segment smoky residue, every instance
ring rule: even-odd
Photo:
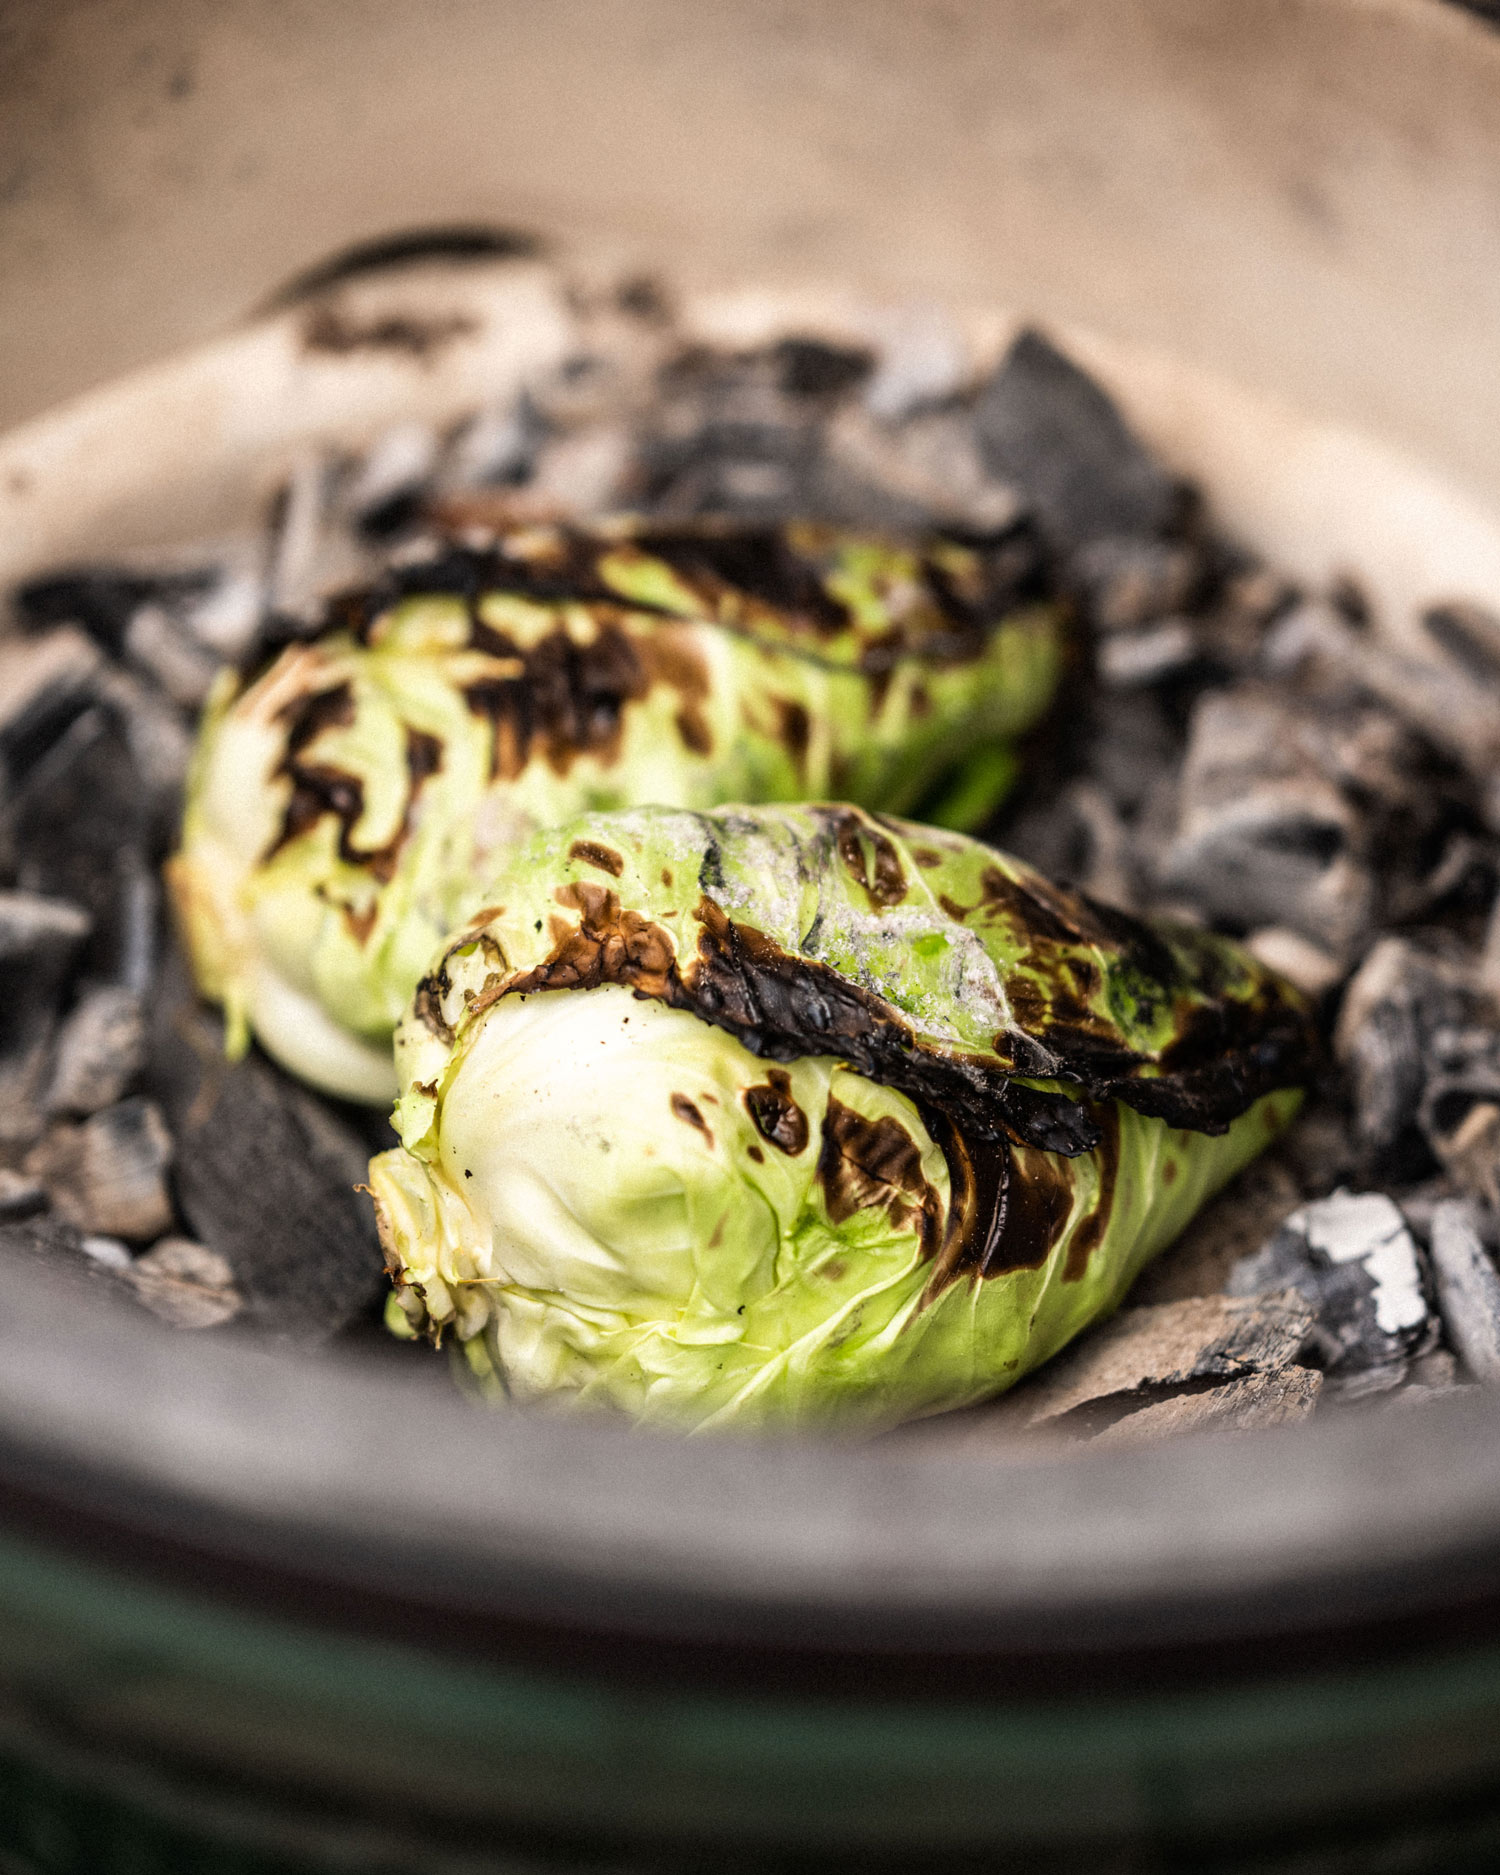
[[[809,1127],[805,1113],[792,1097],[790,1077],[784,1069],[771,1069],[766,1082],[748,1087],[742,1096],[746,1109],[761,1136],[780,1151],[792,1157],[800,1155],[808,1145]]]

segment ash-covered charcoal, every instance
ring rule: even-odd
[[[1018,1429],[1067,1422],[1067,1429],[1087,1435],[1135,1410],[1158,1403],[1171,1393],[1259,1374],[1276,1374],[1294,1365],[1312,1330],[1313,1310],[1292,1291],[1281,1295],[1255,1295],[1240,1299],[1214,1295],[1152,1306],[1132,1307],[1086,1335],[1045,1367],[1029,1385],[993,1411],[1013,1420]]]
[[[1027,330],[1017,338],[999,368],[974,400],[974,425],[986,465],[995,478],[1017,487],[1057,544],[1070,550],[1111,535],[1150,536],[1168,532],[1180,510],[1180,494],[1172,478],[1139,443],[1104,390],[1036,330]]]
[[[1475,622],[1477,608],[1439,606],[1425,614],[1426,644],[1424,656],[1394,652],[1351,623],[1334,605],[1301,607],[1281,620],[1265,642],[1266,669],[1326,692],[1338,688],[1370,698],[1462,768],[1474,782],[1477,808],[1491,832],[1500,829],[1500,681]]]
[[[1424,945],[1408,938],[1386,937],[1375,945],[1346,990],[1334,1037],[1334,1052],[1346,1076],[1352,1102],[1356,1139],[1371,1167],[1379,1165],[1386,1177],[1417,1177],[1431,1164],[1416,1122],[1432,1064],[1429,1045],[1437,1033],[1468,1028],[1484,1019],[1489,1007],[1463,957],[1437,932]],[[1445,1109],[1442,1117],[1463,1120]]]
[[[1284,926],[1348,960],[1357,954],[1382,909],[1375,859],[1399,860],[1401,843],[1422,811],[1421,755],[1398,725],[1382,711],[1289,697],[1261,684],[1203,694],[1193,711],[1181,784],[1179,829],[1164,864],[1160,886],[1236,929]]]
[[[1239,1428],[1305,1415],[1314,1405],[1324,1377],[1300,1364],[1312,1327],[1313,1311],[1304,1299],[1290,1290],[1283,1294],[1234,1299],[1217,1294],[1125,1309],[1111,1320],[1085,1333],[1029,1380],[999,1401],[911,1425],[897,1434],[904,1441],[949,1451],[986,1450],[1041,1431],[1078,1440],[1146,1438],[1213,1423]]]
[[[10,803],[10,835],[17,883],[26,891],[74,902],[88,913],[93,929],[83,963],[91,975],[108,980],[119,976],[133,945],[139,945],[143,897],[154,904],[156,868],[165,854],[168,828],[153,823],[150,798],[142,787],[125,732],[111,712],[97,706],[76,719],[64,735],[34,767]]]
[[[1429,1036],[1423,1090],[1418,1111],[1418,1122],[1434,1154],[1460,1188],[1500,1213],[1500,1029],[1486,1028],[1439,1028]]]
[[[1302,1421],[1314,1411],[1325,1381],[1319,1370],[1294,1365],[1272,1373],[1259,1373],[1203,1390],[1185,1391],[1147,1405],[1110,1424],[1094,1436],[1092,1443],[1115,1445],[1149,1443],[1178,1434],[1203,1431],[1242,1432]]]
[[[13,638],[0,645],[0,758],[12,789],[93,699],[93,686],[105,662],[97,646],[77,627],[65,626],[36,639]]]
[[[58,1034],[53,1071],[45,1102],[48,1113],[60,1115],[89,1115],[118,1101],[145,1063],[145,1033],[142,991],[125,984],[95,984],[85,986]]]
[[[822,427],[834,408],[867,378],[874,364],[870,354],[795,336],[756,352],[728,353],[695,346],[677,357],[661,374],[659,411],[647,424],[640,449],[641,494],[646,508],[670,517],[716,513],[768,520],[821,511],[813,497],[822,451]]]
[[[128,671],[110,665],[100,672],[93,693],[121,734],[134,768],[144,823],[153,830],[175,830],[192,751],[192,738],[186,717],[157,688]]]
[[[273,644],[295,638],[313,620],[324,595],[368,577],[373,566],[366,546],[342,520],[334,506],[339,464],[321,453],[309,450],[298,458],[272,505],[261,636]]]
[[[53,1032],[72,970],[89,936],[92,921],[80,906],[26,892],[0,892],[0,1146],[26,1146],[38,1137],[44,1124],[42,1097],[47,1078]]]
[[[483,408],[461,426],[453,438],[437,479],[437,496],[455,495],[464,490],[522,489],[534,478],[537,456],[548,434],[548,426],[532,398],[524,392],[514,400],[503,405]]]
[[[369,1158],[365,1142],[324,1103],[254,1055],[231,1065],[224,1057],[223,1025],[196,1006],[179,958],[165,968],[150,1015],[146,1086],[165,1109],[176,1139],[174,1178],[180,1209],[198,1241],[224,1260],[245,1303],[247,1323],[295,1345],[316,1347],[373,1304],[383,1289],[383,1265],[369,1200],[359,1193]]]
[[[150,1242],[172,1227],[173,1214],[166,1174],[172,1158],[172,1140],[158,1108],[151,1102],[135,1096],[105,1108],[79,1124],[65,1122],[54,1125],[28,1155],[23,1170],[44,1183],[55,1213],[81,1230],[140,1243]]]
[[[49,1201],[46,1189],[40,1180],[9,1167],[0,1167],[0,1222],[10,1222],[28,1218],[47,1210]]]
[[[165,1237],[121,1272],[141,1303],[158,1317],[174,1327],[193,1330],[218,1327],[240,1315],[245,1305],[226,1257],[200,1244],[182,1237]]]
[[[1485,1238],[1480,1214],[1472,1202],[1452,1200],[1440,1203],[1434,1211],[1430,1236],[1430,1253],[1438,1304],[1447,1338],[1473,1379],[1489,1384],[1500,1383],[1500,1276]]]
[[[1310,998],[1321,999],[1341,981],[1346,967],[1335,954],[1300,933],[1281,926],[1265,926],[1248,934],[1245,946],[1257,959],[1285,977]]]
[[[1399,1207],[1383,1193],[1339,1191],[1294,1212],[1262,1249],[1233,1268],[1226,1286],[1228,1295],[1250,1297],[1294,1288],[1315,1312],[1308,1344],[1313,1361],[1327,1376],[1331,1389],[1351,1398],[1396,1387],[1405,1376],[1409,1357],[1432,1343],[1435,1333],[1419,1251]]]

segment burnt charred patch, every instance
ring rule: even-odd
[[[346,926],[357,943],[363,946],[367,943],[378,916],[378,905],[372,902],[360,909],[347,904],[342,907],[342,915]]]
[[[885,909],[901,902],[907,894],[908,882],[896,846],[868,816],[851,811],[834,815],[838,851],[845,868],[862,888],[874,909]]]
[[[621,877],[625,862],[619,852],[600,843],[587,840],[575,840],[570,846],[568,856],[570,860],[586,864],[603,871],[616,878]]]
[[[320,735],[329,729],[348,727],[354,721],[355,703],[352,686],[345,681],[331,687],[294,699],[283,707],[277,719],[286,725],[288,755],[296,757]]]
[[[687,1096],[674,1092],[670,1099],[670,1109],[675,1118],[699,1132],[712,1149],[714,1143],[713,1135],[699,1107]]]
[[[916,1228],[926,1257],[936,1255],[942,1223],[942,1201],[921,1168],[921,1149],[906,1128],[889,1114],[873,1122],[835,1099],[830,1099],[824,1121],[817,1173],[830,1221],[839,1225],[865,1209],[882,1208],[893,1226]]]
[[[707,616],[717,616],[727,596],[744,595],[805,624],[816,635],[846,631],[851,621],[847,608],[827,592],[817,564],[795,551],[784,529],[777,526],[718,528],[701,524],[686,527],[650,526],[634,534],[635,547],[667,564],[680,581],[703,597]]]
[[[520,993],[556,989],[589,989],[612,983],[628,986],[641,995],[681,1007],[673,939],[666,930],[633,910],[623,909],[616,892],[589,881],[560,887],[555,896],[561,906],[581,913],[577,927],[567,927],[556,939],[549,959],[511,980],[500,993]],[[481,995],[473,1007],[480,1008],[487,999]]]
[[[1094,1207],[1079,1223],[1072,1236],[1063,1270],[1063,1280],[1069,1282],[1081,1280],[1086,1273],[1090,1259],[1101,1243],[1112,1215],[1119,1161],[1119,1115],[1111,1104],[1101,1109],[1100,1117],[1104,1135],[1097,1157],[1100,1180],[1099,1189]]]
[[[771,1069],[768,1074],[766,1083],[753,1085],[745,1090],[741,1098],[759,1134],[779,1150],[791,1157],[799,1156],[808,1145],[809,1129],[806,1116],[791,1094],[790,1076],[783,1069]]]
[[[1098,1137],[1086,1107],[1060,1094],[1028,1087],[1013,1078],[1014,1069],[984,1057],[943,1053],[924,1046],[884,1000],[815,960],[793,956],[754,928],[733,923],[714,901],[704,896],[696,912],[701,927],[697,955],[673,989],[674,999],[707,1021],[730,1032],[761,1057],[785,1061],[821,1054],[837,1056],[871,1079],[959,1115],[965,1128],[984,1138],[1014,1137],[1069,1156],[1089,1149]]]
[[[538,754],[560,775],[565,775],[578,755],[588,753],[607,763],[619,758],[624,708],[648,695],[651,679],[628,634],[616,623],[602,623],[593,642],[580,646],[561,628],[548,633],[524,651],[501,634],[477,622],[471,637],[492,655],[516,662],[517,675],[482,679],[464,688],[465,703],[472,712],[489,720],[492,728],[491,778],[515,779]]]
[[[805,707],[795,700],[777,697],[772,699],[777,721],[776,736],[800,770],[804,769],[811,736],[811,727],[809,715]]]
[[[409,781],[407,801],[400,826],[384,847],[370,849],[355,847],[352,835],[364,812],[364,788],[361,779],[333,766],[299,761],[290,751],[274,772],[291,780],[292,789],[278,833],[262,858],[262,865],[270,861],[285,846],[310,832],[325,815],[332,815],[339,823],[337,850],[341,861],[368,870],[379,883],[387,884],[394,875],[400,853],[410,833],[414,806],[425,782],[442,768],[443,748],[439,738],[407,726],[405,755]],[[315,704],[338,693],[325,691]]]

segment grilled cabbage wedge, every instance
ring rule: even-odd
[[[689,1427],[827,1421],[877,1427],[998,1393],[1117,1303],[1138,1271],[1295,1113],[1315,1045],[1307,1008],[1295,992],[1231,943],[1192,928],[1144,923],[1068,892],[978,841],[837,805],[688,812],[651,808],[587,817],[517,848],[422,980],[397,1039],[400,1147],[375,1159],[369,1177],[395,1289],[389,1316],[398,1332],[453,1339],[481,1388],[497,1395],[614,1406],[639,1419]]]
[[[947,819],[974,825],[997,803],[1016,767],[1014,741],[1049,705],[1061,660],[1061,616],[1024,530],[977,548],[937,539],[919,549],[817,527],[620,524],[583,531],[543,527],[442,551],[332,602],[317,636],[289,644],[262,669],[222,680],[204,717],[170,886],[201,989],[225,1005],[232,1053],[254,1035],[289,1070],[339,1096],[383,1102],[395,1092],[389,1036],[436,944],[478,901],[473,893],[527,834],[584,812],[652,802],[704,808],[729,800],[795,800],[832,793],[902,811],[948,787]]]

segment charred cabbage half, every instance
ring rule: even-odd
[[[291,645],[252,677],[223,681],[204,719],[172,887],[201,988],[226,1006],[232,1050],[254,1033],[283,1064],[326,1090],[377,1101],[394,1092],[389,1036],[436,944],[477,902],[472,892],[532,830],[589,811],[653,802],[703,808],[728,800],[791,800],[836,793],[872,806],[905,810],[946,785],[949,821],[971,825],[994,805],[1015,765],[1010,741],[1048,706],[1060,660],[1058,610],[1042,594],[1037,558],[1024,533],[978,548],[939,540],[918,551],[815,527],[619,526],[583,532],[539,528],[393,570],[380,586],[335,600],[318,637]]]
[[[878,1426],[999,1392],[1118,1302],[1136,1272],[1296,1111],[1313,1041],[1298,995],[1228,942],[1192,929],[1145,924],[1064,891],[980,842],[834,805],[692,813],[650,808],[588,818],[535,837],[500,870],[484,905],[437,956],[398,1035],[400,1148],[375,1159],[370,1180],[395,1285],[393,1326],[455,1337],[482,1387],[511,1395],[609,1403],[645,1420],[691,1425],[840,1419]]]

